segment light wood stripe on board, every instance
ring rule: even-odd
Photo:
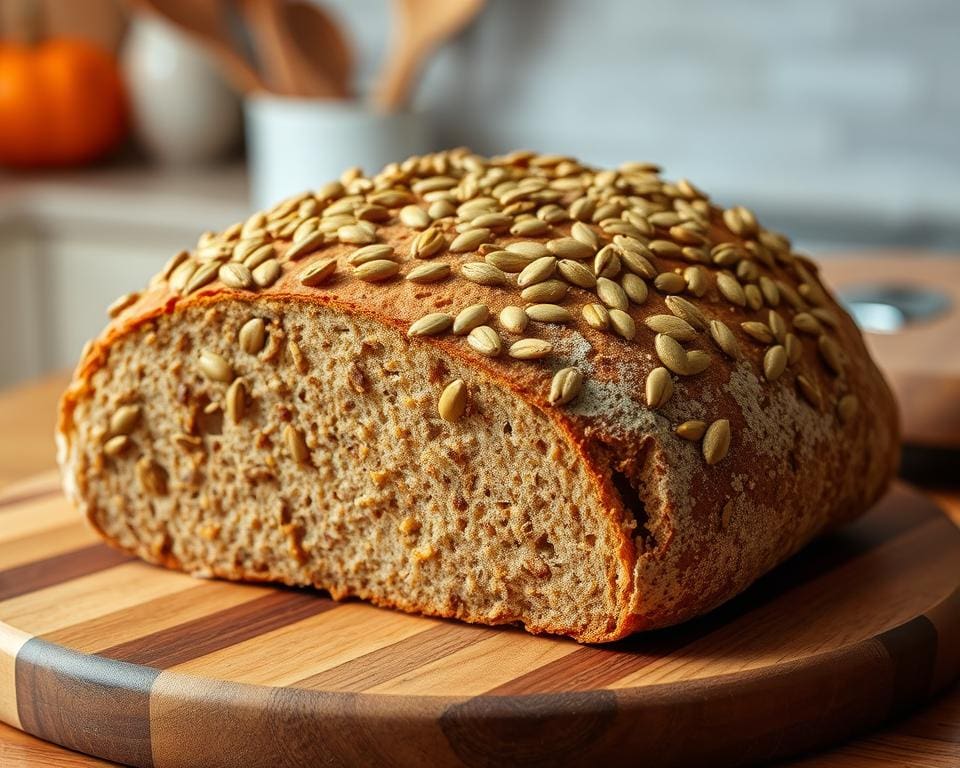
[[[133,641],[143,641],[158,646],[168,640],[160,633],[255,600],[274,593],[273,588],[220,582],[203,582],[194,580],[189,588],[137,603],[129,607],[45,633],[44,639],[87,653],[98,652]],[[146,663],[139,658],[124,658],[139,663]],[[105,654],[116,659],[114,654]]]
[[[183,574],[152,567],[140,562],[125,562],[98,572],[0,602],[0,619],[32,634],[43,634],[86,621],[165,595],[187,590],[196,584],[195,580]]]
[[[0,541],[0,562],[5,570],[29,563],[47,559],[69,551],[101,543],[99,538],[85,521],[75,518],[69,522],[34,533],[28,534],[12,539],[8,538]],[[0,526],[5,519],[0,515]]]
[[[436,621],[392,611],[387,611],[356,603],[342,603],[333,609],[206,655],[169,668],[174,671],[261,685],[287,685],[426,630],[436,625]]]

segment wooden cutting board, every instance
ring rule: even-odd
[[[53,474],[8,490],[0,499],[0,719],[48,740],[98,756],[139,766],[464,765],[708,765],[755,763],[822,746],[907,711],[947,685],[960,671],[960,532],[929,499],[902,484],[862,520],[818,542],[717,612],[681,627],[638,636],[611,646],[582,646],[560,639],[412,616],[355,602],[335,603],[321,593],[198,580],[132,560],[101,544],[61,497]]]

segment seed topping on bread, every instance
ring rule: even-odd
[[[453,339],[493,365],[536,365],[544,369],[543,406],[571,406],[586,388],[589,371],[582,361],[564,359],[563,334],[605,335],[619,345],[643,344],[656,366],[646,378],[645,404],[655,410],[672,397],[674,382],[701,375],[715,360],[727,365],[750,365],[765,387],[789,388],[800,401],[821,412],[831,403],[838,429],[855,420],[859,408],[856,395],[845,390],[845,353],[832,334],[837,323],[811,260],[793,250],[787,237],[762,227],[753,212],[742,206],[720,208],[688,180],[665,181],[656,165],[630,162],[611,170],[593,169],[571,158],[521,151],[487,159],[461,148],[395,162],[371,178],[354,168],[316,190],[292,197],[220,232],[204,232],[194,249],[174,255],[154,282],[176,296],[226,289],[253,294],[284,283],[288,272],[298,287],[333,292],[348,281],[365,281],[375,290],[399,280],[414,284],[423,310],[409,321],[409,343],[434,343],[436,338]],[[676,424],[675,431],[683,440],[698,442],[707,465],[721,461],[736,441],[723,412]],[[452,280],[484,286],[503,299],[499,304],[435,305],[430,290]],[[467,386],[459,380],[447,386],[437,406],[445,419],[454,423],[464,414]],[[199,364],[207,378],[230,383],[231,362],[205,350]],[[240,333],[240,349],[256,355],[265,347],[262,321],[251,320]],[[291,426],[285,436],[290,454],[303,464],[308,453],[301,434]],[[130,293],[110,306],[111,318],[135,308],[141,294]],[[234,388],[229,411],[234,418],[242,417],[242,387]],[[823,391],[810,367],[817,366],[834,382],[830,392]],[[120,440],[110,450],[122,453]]]

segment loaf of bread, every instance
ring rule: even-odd
[[[567,157],[518,152],[490,159],[459,149],[394,163],[370,179],[357,170],[219,232],[204,232],[194,249],[176,254],[144,291],[115,301],[106,330],[87,346],[61,406],[57,438],[66,492],[108,542],[145,560],[201,576],[307,585],[399,609],[487,624],[520,623],[533,633],[562,633],[583,642],[603,642],[689,619],[728,600],[818,535],[863,513],[883,492],[896,469],[898,436],[894,401],[854,325],[820,282],[816,265],[742,207],[721,208],[688,181],[666,182],[655,165],[636,163],[599,171]]]

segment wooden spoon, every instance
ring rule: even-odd
[[[323,72],[334,86],[338,97],[347,98],[351,95],[354,64],[353,52],[349,43],[336,21],[321,7],[305,0],[293,0],[283,5],[287,27],[296,46],[304,61],[315,71]]]
[[[428,56],[438,47],[468,24],[484,5],[484,0],[393,0],[398,19],[389,54],[375,90],[374,99],[377,106],[388,111],[395,111],[406,105],[417,77]]]
[[[130,0],[134,7],[156,13],[177,26],[202,44],[215,57],[234,86],[246,93],[262,92],[268,90],[266,83],[237,49],[224,21],[223,10],[220,0]]]

